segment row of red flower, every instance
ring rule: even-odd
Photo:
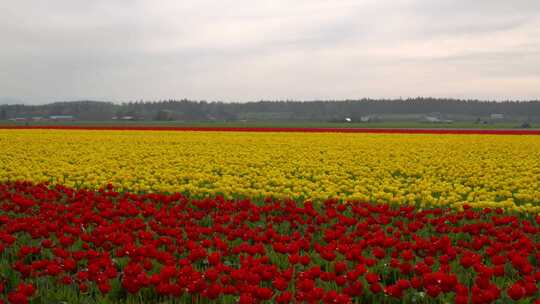
[[[490,135],[540,135],[540,130],[508,129],[493,130],[483,129],[421,129],[399,128],[317,128],[287,127],[192,127],[146,126],[139,125],[127,126],[103,125],[73,126],[37,125],[33,126],[1,125],[0,129],[55,129],[78,130],[130,130],[153,131],[220,131],[243,132],[304,132],[327,133],[364,133],[387,134],[459,134],[465,135],[469,134]]]
[[[219,300],[224,303],[291,302],[331,303],[372,302],[425,302],[486,303],[536,300],[540,295],[537,285],[540,280],[540,218],[528,215],[506,214],[499,210],[474,210],[467,208],[461,212],[444,209],[418,210],[412,207],[397,207],[356,202],[345,204],[332,200],[319,204],[267,199],[259,203],[244,199],[228,200],[221,198],[189,199],[179,194],[136,194],[115,192],[111,187],[99,191],[75,190],[59,186],[36,185],[21,183],[0,184],[0,292],[4,300],[13,303],[60,301],[74,302],[88,296],[95,300],[156,302],[175,298],[185,302]]]

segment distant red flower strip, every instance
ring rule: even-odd
[[[174,127],[136,126],[112,126],[102,125],[80,126],[25,126],[1,125],[0,129],[33,129],[78,130],[128,130],[151,131],[217,131],[222,132],[226,131],[235,132],[292,132],[337,133],[364,133],[387,134],[434,134],[491,135],[540,135],[540,130],[507,129],[499,130],[469,129],[419,129],[397,128],[311,128],[249,127]]]

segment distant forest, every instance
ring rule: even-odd
[[[379,100],[371,99],[332,101],[263,101],[243,103],[233,103],[179,100],[153,101],[141,101],[118,104],[109,102],[88,101],[57,102],[44,105],[0,105],[0,120],[13,119],[46,119],[52,116],[69,116],[76,120],[99,121],[118,119],[128,120],[227,121],[363,121],[390,120],[417,120],[427,116],[439,119],[464,120],[486,119],[493,118],[509,120],[540,121],[540,101],[513,102],[489,102],[474,100],[441,99],[429,98],[413,98],[409,99]]]

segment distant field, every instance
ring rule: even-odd
[[[84,121],[62,122],[22,122],[0,121],[0,125],[29,126],[101,126],[105,127],[110,126],[122,127],[133,126],[166,127],[204,127],[227,128],[386,128],[397,129],[401,128],[408,129],[484,129],[488,130],[493,129],[520,129],[521,122],[506,122],[487,124],[478,124],[470,122],[442,123],[428,123],[404,121],[362,123],[303,122],[272,121],[250,122],[230,122],[218,121],[214,122],[204,121],[118,121],[111,120],[107,121]],[[531,128],[538,129],[540,125],[532,124]]]

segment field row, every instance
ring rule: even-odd
[[[447,135],[421,134],[306,133],[294,132],[174,132],[71,130],[0,130],[0,181],[26,181],[62,184],[69,187],[97,189],[110,183],[119,191],[150,192],[179,192],[196,197],[222,195],[228,198],[239,197],[258,198],[269,197],[320,200],[332,198],[423,207],[430,206],[451,206],[459,209],[464,203],[481,208],[486,207],[538,213],[540,200],[540,136]]]
[[[362,203],[344,204],[331,199],[322,204],[304,203],[268,198],[264,201],[228,200],[221,197],[193,200],[178,194],[142,194],[118,193],[111,186],[98,192],[17,182],[0,185],[0,302],[3,297],[11,303],[104,303],[208,303],[288,303],[292,302],[327,303],[502,303],[529,303],[540,296],[537,284],[540,280],[540,217],[521,213],[503,213],[502,209],[473,210],[466,205],[462,211],[445,208],[422,210],[412,207]]]
[[[151,131],[206,131],[223,132],[227,131],[232,132],[291,132],[314,133],[356,133],[379,134],[447,134],[468,135],[472,134],[483,135],[540,135],[540,130],[534,129],[471,129],[449,128],[395,128],[391,127],[381,128],[336,127],[249,127],[227,126],[220,127],[208,126],[175,126],[159,125],[155,126],[149,125],[116,125],[33,125],[29,126],[17,125],[0,125],[0,129],[11,129],[22,130],[27,129],[48,130],[118,130]]]

